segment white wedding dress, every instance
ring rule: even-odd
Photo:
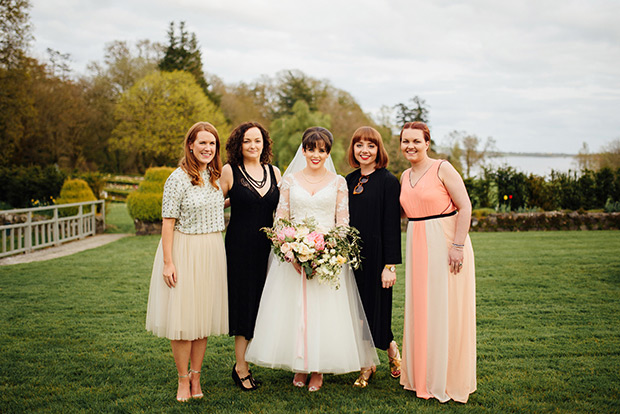
[[[281,262],[272,251],[265,285],[261,299],[253,338],[246,351],[246,360],[260,366],[285,369],[296,372],[315,372],[341,374],[356,371],[379,363],[352,271],[347,263],[340,274],[341,281],[339,290],[325,284],[319,284],[316,278],[305,282],[290,263]],[[342,176],[334,175],[330,183],[312,195],[300,185],[295,175],[291,174],[283,178],[280,189],[280,199],[275,218],[286,218],[296,222],[314,216],[319,226],[328,229],[338,224],[348,225],[348,191],[346,181]]]

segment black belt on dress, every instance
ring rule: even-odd
[[[457,212],[457,210],[453,210],[452,212],[444,214],[435,215],[423,217],[409,218],[407,219],[410,221],[422,221],[439,218],[447,217],[455,215]]]

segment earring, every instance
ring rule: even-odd
[[[190,148],[190,153],[193,154],[193,150],[191,149]]]

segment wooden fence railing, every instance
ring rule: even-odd
[[[65,242],[83,238],[96,233],[96,215],[98,209],[103,218],[103,225],[105,229],[105,203],[103,199],[97,201],[74,203],[40,207],[22,209],[4,210],[0,211],[0,223],[6,223],[7,215],[25,217],[25,222],[13,223],[0,225],[1,238],[0,243],[0,258],[50,246],[57,246]]]

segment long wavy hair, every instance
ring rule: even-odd
[[[354,168],[359,168],[360,165],[354,154],[354,147],[357,142],[364,140],[371,142],[377,146],[377,152],[375,169],[386,168],[389,162],[389,158],[380,134],[377,130],[369,126],[361,126],[353,134],[348,150],[348,160],[350,165]]]
[[[188,131],[184,140],[184,157],[180,160],[179,165],[190,177],[192,185],[204,185],[200,171],[200,165],[195,155],[190,151],[190,147],[195,141],[199,132],[204,131],[213,134],[216,140],[216,152],[213,158],[207,165],[207,170],[210,174],[209,181],[212,186],[219,190],[217,182],[221,175],[222,167],[222,162],[220,156],[220,139],[216,128],[208,122],[196,122]]]
[[[258,128],[261,134],[263,141],[263,147],[260,158],[260,162],[263,164],[269,164],[271,161],[273,156],[272,149],[272,141],[270,138],[269,132],[258,122],[246,122],[237,126],[231,133],[227,141],[226,146],[228,161],[231,165],[240,165],[243,161],[242,146],[245,133],[252,128]]]

